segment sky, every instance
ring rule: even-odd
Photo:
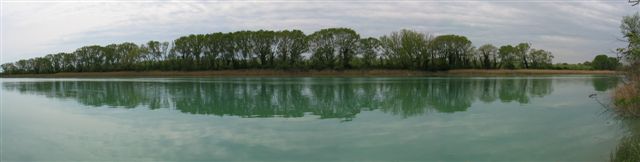
[[[476,47],[488,43],[498,46],[523,42],[532,43],[532,48],[550,50],[555,56],[554,62],[578,63],[591,60],[598,54],[616,55],[613,50],[625,46],[619,28],[622,17],[640,11],[640,6],[632,6],[625,0],[494,0],[490,1],[470,0],[446,0],[372,1],[356,0],[340,1],[336,0],[314,1],[288,0],[264,1],[118,1],[111,0],[91,1],[67,0],[63,1],[28,1],[0,0],[0,64],[60,52],[71,52],[80,47],[88,45],[103,45],[126,42],[144,43],[150,40],[171,41],[183,35],[265,29],[272,30],[299,29],[308,34],[324,28],[339,27],[346,27],[354,29],[363,37],[378,37],[403,29],[410,29],[434,35],[455,34],[467,36]]]

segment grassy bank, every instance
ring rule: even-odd
[[[640,117],[640,96],[638,80],[635,79],[630,82],[626,84],[621,85],[616,88],[613,94],[613,100],[615,105],[614,109],[619,116],[626,117]]]
[[[495,70],[469,69],[442,71],[429,71],[407,70],[344,70],[340,71],[332,70],[324,70],[318,71],[314,70],[304,71],[266,70],[261,70],[253,69],[251,70],[229,70],[207,71],[142,71],[138,72],[134,71],[106,72],[80,72],[66,73],[44,74],[25,74],[3,75],[0,77],[11,78],[27,78],[34,77],[38,78],[57,77],[190,77],[213,76],[445,76],[449,75],[480,76],[505,75],[538,75],[561,74],[590,74],[613,75],[618,73],[614,71],[580,70]]]
[[[640,161],[640,135],[630,135],[632,136],[623,137],[620,142],[612,153],[611,156],[610,161],[615,162],[636,162]]]
[[[640,119],[640,76],[635,76],[637,77],[632,77],[628,83],[622,84],[615,89],[612,96],[613,102],[615,106],[613,108],[617,116],[622,117],[623,120],[636,120]],[[616,149],[611,156],[611,161],[618,162],[618,161],[623,162],[640,161],[640,132],[636,132],[639,130],[637,126],[635,127],[631,127],[631,135],[626,137],[622,138]]]
[[[611,153],[610,157],[610,161],[615,162],[640,162],[640,119],[633,119],[625,118],[621,120],[621,121],[628,130],[629,134],[621,138],[615,149]]]

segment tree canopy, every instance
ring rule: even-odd
[[[606,55],[597,55],[591,63],[591,65],[594,69],[601,70],[613,70],[617,69],[620,65],[620,63],[618,59],[614,57],[609,57]]]
[[[470,68],[499,69],[536,68],[551,68],[553,57],[552,53],[544,50],[531,48],[531,43],[522,43],[497,47],[491,44],[486,44],[476,48],[466,36],[452,34],[435,36],[431,34],[405,29],[376,38],[372,37],[362,38],[354,29],[344,28],[329,28],[320,30],[308,35],[299,30],[272,31],[268,30],[248,31],[239,31],[226,33],[194,34],[180,37],[170,42],[151,41],[141,44],[126,42],[118,44],[84,46],[70,53],[64,52],[2,64],[1,67],[5,74],[39,74],[65,72],[98,72],[115,71],[180,70],[186,71],[199,70],[248,69],[280,69],[287,70],[330,69],[334,70],[355,69],[401,69],[424,70],[440,70]],[[621,27],[630,33],[637,33],[635,26],[640,26],[636,20],[629,20],[628,25]],[[629,38],[637,39],[631,34]]]
[[[617,49],[618,53],[620,54],[622,59],[627,62],[629,66],[628,70],[629,74],[636,75],[634,76],[640,75],[640,17],[640,13],[636,12],[635,14],[626,16],[623,17],[621,25],[620,24],[621,33],[626,42],[628,43],[626,47]]]

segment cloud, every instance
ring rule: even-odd
[[[319,29],[331,27],[351,27],[364,36],[378,37],[391,32],[406,28],[434,34],[459,34],[467,36],[477,46],[487,43],[498,45],[532,42],[535,48],[547,49],[555,53],[557,62],[581,62],[590,59],[598,53],[607,53],[611,50],[624,45],[616,40],[620,36],[618,26],[622,16],[630,14],[638,10],[623,1],[531,1],[527,2],[507,1],[483,1],[466,0],[462,1],[309,1],[195,1],[81,2],[2,2],[2,55],[0,62],[8,62],[60,52],[71,52],[81,46],[94,44],[103,45],[112,43],[129,42],[141,43],[151,40],[170,41],[180,36],[197,33],[227,32],[241,30],[268,29],[272,30],[291,29],[300,29],[309,34]]]

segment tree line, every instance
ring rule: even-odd
[[[551,68],[553,56],[549,51],[531,48],[531,43],[522,43],[497,47],[491,44],[486,44],[476,48],[467,37],[459,35],[444,35],[436,36],[407,29],[394,32],[379,38],[368,37],[363,39],[355,30],[347,28],[329,28],[320,30],[308,35],[299,30],[271,31],[267,30],[231,32],[227,33],[195,34],[180,37],[171,42],[150,41],[140,45],[129,42],[118,44],[84,46],[70,53],[64,52],[2,64],[1,67],[6,74],[39,74],[63,72],[145,71],[150,70],[179,71],[245,69],[318,70],[375,69],[442,70],[468,68],[499,69],[508,69]]]
[[[597,55],[593,60],[594,61],[590,62],[586,61],[584,64],[592,67],[593,69],[598,70],[615,70],[619,68],[622,65],[617,57],[612,57],[602,54],[601,55]]]

